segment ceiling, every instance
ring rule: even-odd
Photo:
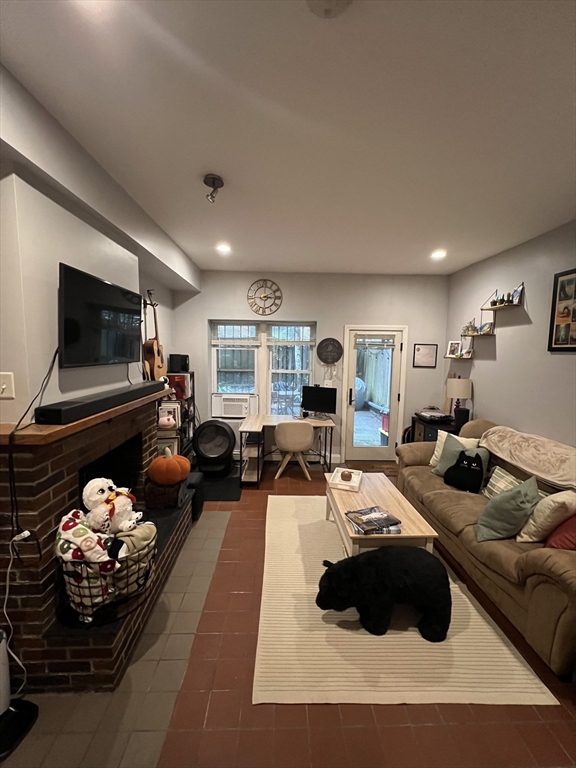
[[[321,19],[311,13],[304,0],[126,0],[1,0],[1,61],[191,257],[203,269],[320,272],[448,274],[560,225],[574,217],[575,150],[574,101],[574,4],[570,2],[391,0],[384,2],[357,0],[338,19]],[[208,171],[222,175],[226,183],[213,206],[206,201],[202,178]],[[214,251],[217,242],[229,242],[234,252],[225,258]],[[444,262],[432,262],[429,254],[440,247],[449,251]]]

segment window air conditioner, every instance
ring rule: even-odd
[[[258,413],[258,396],[254,395],[212,394],[212,417],[221,418],[244,418],[249,415]]]

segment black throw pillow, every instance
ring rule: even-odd
[[[444,475],[444,482],[454,488],[472,493],[479,493],[482,486],[483,478],[483,468],[481,456],[478,452],[475,456],[470,456],[463,449],[460,453],[456,463],[447,469]]]

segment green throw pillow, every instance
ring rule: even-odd
[[[449,433],[446,438],[438,464],[431,470],[433,473],[443,477],[447,469],[455,464],[462,450],[465,450],[466,455],[474,457],[476,454],[480,454],[484,473],[485,474],[488,466],[489,458],[489,451],[484,448],[479,448],[465,449],[458,439]]]
[[[536,478],[532,477],[516,487],[498,494],[488,501],[478,521],[476,532],[478,542],[512,538],[520,531],[534,510],[540,500]]]

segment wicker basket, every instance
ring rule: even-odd
[[[113,621],[121,615],[128,613],[141,604],[151,583],[151,576],[153,572],[156,554],[156,543],[157,537],[156,532],[152,539],[144,546],[119,560],[120,566],[114,573],[98,573],[83,561],[62,561],[64,581],[69,601],[83,623],[91,623],[96,611],[111,604],[127,603],[124,610],[115,610],[108,620]]]
[[[144,494],[146,509],[153,510],[159,510],[169,508],[175,508],[180,506],[182,502],[182,496],[185,491],[185,483],[181,482],[173,485],[159,485],[155,483],[148,478],[146,478],[144,486]]]

